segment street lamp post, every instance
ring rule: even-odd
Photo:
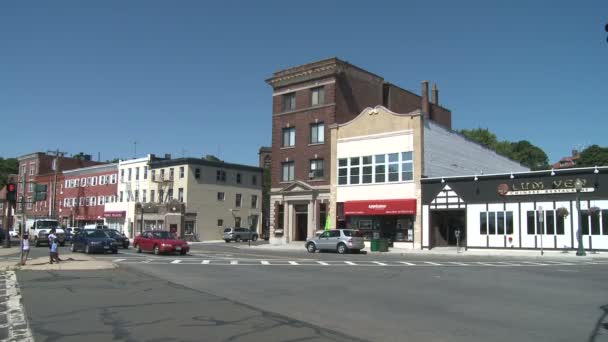
[[[577,234],[578,242],[578,249],[576,255],[579,256],[586,256],[586,252],[585,252],[583,244],[582,227],[582,222],[580,204],[580,193],[583,187],[583,183],[580,179],[576,179],[575,183],[576,197],[576,202],[578,222],[578,230]]]
[[[544,211],[542,206],[539,206],[538,218],[539,224],[540,238],[541,256],[544,255],[543,245],[544,225]]]

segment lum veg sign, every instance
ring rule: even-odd
[[[503,183],[499,185],[497,190],[500,195],[507,196],[530,195],[558,194],[567,193],[576,193],[575,182],[577,181],[573,179],[567,179],[565,180],[554,180],[550,182],[538,181],[529,181],[510,184]],[[587,183],[587,179],[580,179],[583,186],[579,192],[594,192],[594,187],[586,187]]]

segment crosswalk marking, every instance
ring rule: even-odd
[[[441,264],[433,262],[424,262],[424,263],[435,266],[441,266]]]
[[[204,260],[200,263],[203,264],[209,264],[210,262],[210,260]]]
[[[451,264],[462,266],[468,266],[467,264],[460,262],[448,262]]]
[[[387,266],[387,264],[385,263],[379,262],[377,261],[373,261],[371,262],[381,266]]]
[[[127,260],[125,259],[117,259],[113,260],[113,262],[119,262]]]
[[[406,262],[399,262],[402,264],[410,266],[415,266],[415,265],[414,263]]]
[[[475,263],[480,265],[487,266],[496,266],[498,265],[490,263],[484,262],[477,262]]]
[[[321,265],[328,266],[329,264],[325,262],[321,261],[317,261],[317,263]]]
[[[548,265],[548,264],[536,262],[524,261],[522,263],[534,265],[544,266]]]
[[[357,264],[353,262],[348,261],[344,261],[345,264],[353,266],[356,266]]]
[[[237,260],[233,260],[229,263],[232,265],[238,265],[239,261]]]
[[[289,264],[294,265],[298,265],[300,264],[294,261],[289,261]]]
[[[269,262],[265,260],[263,260],[259,262],[263,265],[269,265]]]
[[[174,264],[178,264],[181,263],[182,260],[174,260],[170,263]]]

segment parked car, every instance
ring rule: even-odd
[[[29,234],[29,239],[31,243],[33,243],[36,247],[40,247],[42,245],[49,245],[49,241],[48,236],[50,233],[51,229],[39,229],[33,234],[31,230]],[[64,230],[59,228],[54,230],[57,237],[58,244],[61,246],[65,246],[66,238]]]
[[[102,230],[92,229],[83,229],[73,236],[71,250],[73,252],[82,251],[87,254],[92,253],[99,252],[103,253],[107,252],[111,252],[115,254],[118,252],[118,245],[115,239],[111,238],[108,233]]]
[[[363,235],[360,231],[351,229],[336,229],[322,232],[320,235],[310,238],[306,241],[305,246],[309,253],[313,253],[318,250],[320,251],[327,250],[334,250],[341,254],[347,253],[351,251],[354,252],[358,252],[365,247]]]
[[[119,247],[126,248],[124,249],[128,248],[130,243],[129,238],[124,235],[120,232],[114,229],[105,229],[109,236],[117,241]]]
[[[258,233],[250,229],[244,228],[226,228],[223,234],[223,238],[227,244],[231,241],[250,241],[248,240],[256,241],[259,237]]]
[[[187,242],[177,238],[171,233],[167,231],[159,231],[145,231],[140,235],[135,237],[133,244],[134,247],[138,253],[145,251],[154,252],[154,254],[158,255],[162,253],[179,253],[184,256],[189,250],[189,246]]]

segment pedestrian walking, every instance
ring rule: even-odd
[[[57,240],[56,231],[55,227],[50,230],[50,234],[48,236],[49,243],[49,247],[50,249],[53,242],[53,241]],[[56,256],[58,261],[61,261],[60,257],[59,259],[58,249],[56,252]]]
[[[53,264],[53,262],[59,263],[58,255],[57,251],[58,247],[57,239],[55,239],[51,245],[50,254],[50,264]]]
[[[23,237],[21,243],[22,254],[21,257],[21,265],[25,265],[28,257],[29,255],[30,248],[29,241],[29,235],[27,234],[23,234]]]

